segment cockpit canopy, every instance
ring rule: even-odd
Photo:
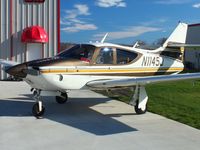
[[[123,64],[131,63],[132,62],[137,58],[138,54],[135,52],[128,50],[115,47],[109,47],[104,46],[100,47],[97,47],[93,45],[87,44],[78,44],[58,54],[58,57],[65,59],[71,58],[72,59],[77,59],[91,64],[95,64],[99,65],[104,64],[110,65]]]
[[[71,48],[64,51],[57,55],[60,57],[65,58],[70,58],[77,59],[82,60],[80,59],[87,58],[89,62],[90,61],[91,61],[93,55],[96,48],[95,46],[89,45],[84,45],[78,44],[80,45],[76,45]]]

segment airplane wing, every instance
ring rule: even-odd
[[[2,64],[4,66],[3,69],[6,70],[11,67],[16,65],[20,63],[17,62],[4,60],[2,59],[0,59],[0,64]]]
[[[182,74],[166,75],[154,76],[142,77],[138,77],[123,79],[100,80],[92,81],[88,82],[87,85],[88,86],[92,88],[109,88],[124,87],[128,87],[138,85],[144,85],[152,83],[164,82],[169,81],[174,81],[190,79],[200,79],[200,73],[184,73],[186,74]]]

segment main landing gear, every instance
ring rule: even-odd
[[[60,104],[63,104],[67,102],[68,101],[68,97],[67,93],[61,93],[61,95],[60,96],[56,96],[56,102]]]
[[[33,95],[33,97],[36,102],[33,106],[32,109],[32,114],[36,117],[38,118],[42,116],[45,112],[45,108],[42,103],[41,97],[41,92],[42,92],[41,90],[35,89],[33,89],[30,91],[34,90]],[[45,96],[53,96],[57,94],[59,96],[56,96],[56,99],[57,103],[62,104],[66,103],[68,101],[68,97],[67,93],[53,92],[44,92],[43,90],[44,93],[42,95]],[[58,94],[59,93],[61,94]]]
[[[130,104],[134,106],[135,110],[136,113],[138,114],[142,114],[146,113],[147,109],[147,105],[148,97],[144,86],[137,85],[135,89],[134,93],[130,101]]]

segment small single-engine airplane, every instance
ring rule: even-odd
[[[108,43],[103,42],[107,35],[100,42],[85,44],[78,44],[64,51],[53,57],[35,60],[20,64],[10,61],[0,60],[0,63],[4,65],[5,72],[15,77],[23,79],[26,82],[31,86],[36,103],[33,105],[32,112],[34,116],[43,116],[45,109],[42,103],[41,96],[56,96],[56,101],[61,104],[64,103],[68,100],[68,93],[70,90],[95,89],[101,89],[106,90],[127,87],[134,87],[133,95],[130,102],[135,108],[135,112],[138,114],[146,113],[147,107],[146,108],[148,97],[145,88],[146,84],[158,82],[200,78],[200,73],[191,73],[179,74],[184,68],[183,61],[184,47],[199,47],[199,45],[189,45],[185,44],[187,33],[188,25],[184,23],[180,23],[174,31],[162,46],[154,50],[142,49],[136,46],[137,44],[131,47]]]

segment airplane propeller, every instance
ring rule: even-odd
[[[37,69],[31,66],[28,66],[28,63],[24,63],[22,64],[16,65],[12,67],[10,67],[10,68],[6,70],[6,74],[7,73],[15,77],[20,78],[25,78],[28,74],[33,75],[35,76],[39,74],[39,69]]]

